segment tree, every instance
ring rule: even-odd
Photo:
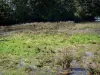
[[[74,14],[75,14],[75,16],[81,20],[87,20],[91,18],[87,18],[93,16],[92,11],[92,6],[91,5],[92,1],[90,0],[74,0],[75,8],[76,10]]]
[[[9,5],[7,4],[6,0],[0,0],[0,22],[1,24],[10,22],[8,21],[10,18],[10,13],[11,9]],[[5,23],[5,21],[6,21],[6,22]]]
[[[92,12],[94,16],[100,16],[100,0],[92,0],[92,3],[91,3],[93,10],[92,8],[93,11]]]
[[[82,21],[93,20],[95,16],[100,16],[100,0],[0,0],[0,24],[3,23],[18,23],[34,21],[65,21],[69,20],[78,21]]]
[[[14,9],[15,9],[14,13],[16,21],[19,22],[23,22],[27,21],[30,13],[29,5],[28,0],[12,0],[12,2],[15,7]]]

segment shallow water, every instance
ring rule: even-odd
[[[69,75],[88,75],[88,71],[86,69],[80,68],[72,68],[72,73]]]

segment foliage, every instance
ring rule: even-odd
[[[12,11],[10,7],[6,2],[5,0],[0,0],[0,24],[2,24],[6,22],[9,23],[10,19],[11,19],[11,15]]]
[[[63,20],[61,21],[69,20],[78,21],[78,20],[82,21],[87,20],[93,20],[95,16],[100,16],[100,1],[98,0],[94,1],[96,0],[82,0],[84,1],[76,0],[45,0],[47,1],[41,0],[9,0],[11,1],[4,0],[0,0],[0,20],[1,18],[0,24],[7,22],[9,21],[7,20],[11,20],[9,22],[9,24],[16,23],[24,22],[39,21],[59,21]]]

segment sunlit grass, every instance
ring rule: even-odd
[[[3,40],[0,43],[0,51],[1,53],[5,53],[13,55],[24,56],[33,56],[40,52],[42,51],[40,50],[47,50],[51,49],[53,50],[60,47],[67,46],[69,44],[100,44],[100,35],[87,34],[73,35],[69,37],[65,34],[53,34],[55,35],[51,34],[28,34],[22,33],[24,34],[14,34],[14,35],[2,38],[0,38],[0,40]]]
[[[96,35],[90,34],[82,34],[76,35],[77,34],[73,35],[69,38],[69,42],[73,44],[73,43],[76,44],[90,44],[88,43],[92,44],[95,44],[100,43],[100,35],[94,34]]]
[[[31,35],[27,34],[29,35],[25,34],[14,34],[16,35],[5,37],[6,38],[1,38],[1,40],[4,40],[0,42],[0,52],[8,53],[14,55],[26,55],[24,56],[29,55],[33,55],[33,56],[43,48],[45,49],[45,47],[49,49],[51,48],[52,49],[56,48],[58,46],[62,45],[67,42],[66,38],[67,39],[65,35],[60,35],[62,34],[58,35],[54,35],[46,34],[38,34],[40,35],[35,34]]]

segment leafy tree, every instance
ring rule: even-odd
[[[95,16],[100,16],[100,0],[0,0],[0,24],[5,23],[12,23],[10,24],[15,23],[25,22],[36,21],[59,21],[63,20],[64,21],[69,20],[80,21],[93,20]]]
[[[11,14],[10,12],[11,10],[10,6],[6,3],[6,0],[0,0],[0,22],[1,24],[7,22],[7,24],[10,17],[10,13]]]
[[[93,2],[90,0],[74,0],[75,8],[76,10],[74,14],[75,14],[75,16],[81,20],[87,19],[85,20],[87,20],[91,18],[93,18],[90,16],[93,16],[92,10],[93,12],[92,8],[93,10],[91,3]],[[90,18],[88,18],[89,16]]]
[[[100,16],[100,0],[92,0],[92,3],[91,3],[93,10],[92,8],[93,12],[92,10],[93,15],[98,16]]]
[[[15,7],[14,9],[15,9],[14,13],[16,21],[20,22],[21,21],[22,22],[27,21],[30,11],[28,10],[30,10],[29,7],[28,0],[12,0],[12,2]]]

